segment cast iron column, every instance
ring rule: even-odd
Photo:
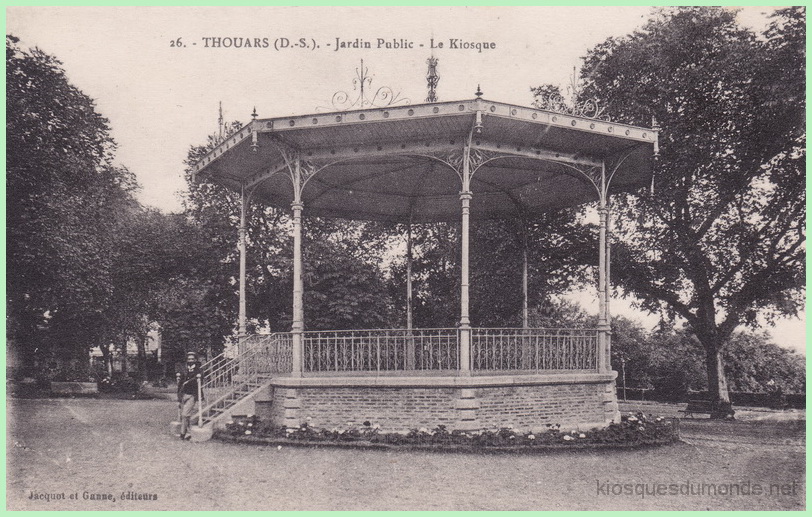
[[[295,377],[302,375],[303,367],[303,330],[304,326],[303,303],[302,252],[302,212],[303,208],[302,197],[303,182],[302,178],[301,163],[297,155],[295,160],[292,177],[294,190],[294,200],[291,205],[293,213],[293,227],[294,247],[293,260],[294,264],[293,277],[293,304],[292,339],[292,370],[291,375]]]
[[[608,284],[607,273],[607,205],[606,201],[607,195],[605,165],[601,166],[601,183],[599,205],[598,211],[600,220],[599,233],[599,277],[598,284],[599,306],[598,333],[598,370],[602,372],[610,370],[610,360],[608,354],[610,324],[607,318],[607,288]]]
[[[292,334],[292,372],[294,376],[300,376],[302,372],[302,335],[304,323],[303,320],[303,294],[302,271],[301,232],[301,218],[303,206],[302,202],[293,202],[292,205],[293,214],[294,260],[293,277],[293,311]]]
[[[527,224],[524,220],[523,225],[522,257],[523,261],[522,268],[522,293],[523,297],[522,318],[522,325],[524,329],[529,329],[529,315],[528,300],[529,296],[528,279],[528,247]]]
[[[605,273],[604,298],[604,305],[606,326],[605,345],[606,371],[612,371],[611,358],[611,342],[612,338],[611,323],[610,297],[611,289],[611,264],[610,260],[611,254],[611,213],[607,195],[607,201],[604,210],[606,223],[605,224],[605,245],[604,249]]]
[[[462,192],[460,196],[462,208],[461,251],[461,313],[459,329],[460,331],[460,370],[462,374],[470,374],[470,359],[471,331],[469,315],[469,229],[470,201],[473,195],[469,192]]]
[[[240,258],[239,281],[239,305],[238,328],[238,347],[240,347],[246,335],[246,246],[247,246],[246,209],[247,199],[244,185],[241,191],[241,205],[239,235],[239,243],[238,243]]]
[[[407,269],[406,273],[407,277],[407,298],[406,302],[407,306],[407,319],[406,323],[407,333],[405,357],[406,365],[406,369],[410,371],[415,370],[416,362],[416,354],[414,337],[412,332],[413,326],[412,299],[412,217],[410,213],[407,229]]]
[[[459,367],[461,375],[470,375],[470,365],[471,331],[469,315],[469,229],[470,203],[472,196],[470,189],[470,144],[464,149],[462,179],[462,190],[460,194],[462,218],[461,223],[461,288],[459,332],[460,340],[460,362]]]
[[[413,259],[412,252],[412,219],[410,214],[407,230],[406,269],[406,290],[407,288],[406,299],[407,319],[406,324],[407,330],[411,330],[413,326],[412,297],[412,263]]]

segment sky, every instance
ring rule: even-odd
[[[97,110],[109,119],[118,148],[116,161],[130,169],[142,184],[138,200],[167,212],[180,210],[185,187],[183,162],[190,146],[203,144],[218,128],[218,109],[221,101],[225,119],[247,122],[254,107],[261,118],[312,113],[330,104],[334,92],[352,92],[352,82],[362,59],[372,78],[373,90],[387,85],[415,104],[426,98],[426,59],[432,55],[439,59],[439,101],[472,99],[479,84],[487,99],[521,105],[531,104],[530,87],[542,84],[566,85],[587,51],[610,36],[624,36],[645,24],[652,7],[115,7],[7,7],[7,33],[20,37],[22,46],[36,46],[61,60],[70,81],[97,102]],[[778,344],[804,351],[805,319],[782,320],[771,332]],[[612,312],[637,319],[652,328],[659,318],[638,312],[626,300],[615,300]],[[772,8],[744,7],[738,16],[742,23],[760,30],[765,24],[764,12]],[[579,293],[573,296],[589,308],[597,303],[595,294]],[[367,43],[371,48],[351,48]]]

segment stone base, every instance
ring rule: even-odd
[[[472,430],[511,427],[520,431],[545,431],[548,425],[560,424],[564,428],[586,429],[604,426],[619,419],[614,391],[615,372],[605,373],[559,373],[540,375],[525,375],[422,377],[330,377],[278,378],[271,382],[269,403],[263,404],[263,417],[278,426],[297,427],[304,423],[314,427],[344,429],[361,427],[365,421],[380,425],[382,432],[402,432],[422,428],[432,429],[443,424],[450,430]]]
[[[213,435],[213,427],[209,425],[202,427],[198,427],[194,425],[189,428],[191,439],[191,441],[196,442],[203,442],[207,441],[211,439]]]
[[[620,423],[621,414],[620,414],[617,396],[616,380],[613,380],[612,382],[606,385],[606,389],[604,393],[604,418],[607,423]]]

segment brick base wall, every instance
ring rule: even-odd
[[[272,387],[270,401],[260,404],[263,418],[267,418],[277,425],[297,426],[305,422],[314,427],[343,429],[360,426],[366,421],[380,425],[383,432],[401,432],[423,427],[431,429],[441,424],[450,429],[491,429],[510,426],[518,430],[545,430],[548,423],[566,426],[592,427],[608,423],[614,416],[612,401],[606,398],[611,391],[612,380],[586,376],[581,379],[563,379],[559,382],[548,378],[534,382],[518,377],[502,380],[472,378],[462,381],[458,378],[414,380],[413,385],[403,382],[393,382],[389,385],[379,379],[350,387],[352,379],[333,379],[313,381],[308,379],[284,380]]]
[[[456,422],[455,406],[456,390],[447,388],[316,388],[297,390],[300,403],[300,418],[303,422],[310,416],[309,424],[320,427],[346,429],[348,423],[359,426],[365,421],[376,423],[389,430],[406,430],[414,428],[427,427],[433,428],[440,423],[452,428]]]
[[[488,428],[503,427],[505,422],[519,429],[528,430],[540,430],[548,424],[575,425],[586,423],[604,422],[603,394],[605,390],[604,385],[590,384],[570,384],[566,385],[521,386],[476,389],[476,397],[479,403],[478,420],[480,427]]]

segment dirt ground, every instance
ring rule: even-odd
[[[168,433],[168,423],[175,416],[176,406],[167,400],[11,399],[7,402],[7,508],[13,510],[519,510],[774,509],[801,510],[805,508],[805,416],[803,412],[740,411],[736,422],[712,422],[706,419],[682,420],[683,443],[650,449],[536,454],[467,454],[236,445],[217,442],[197,443],[183,442]],[[622,409],[669,416],[682,407],[662,404],[623,404]],[[764,492],[755,496],[757,485]],[[112,499],[98,499],[108,493]]]

